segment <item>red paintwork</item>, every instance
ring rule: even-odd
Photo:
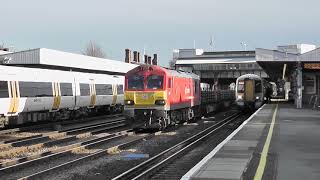
[[[176,71],[174,70],[168,70],[159,66],[149,65],[140,65],[127,73],[125,76],[125,91],[137,91],[128,89],[128,76],[136,74],[147,76],[151,74],[162,75],[164,76],[164,88],[161,90],[145,89],[139,92],[165,91],[167,95],[167,106],[169,106],[169,109],[177,109],[191,107],[198,105],[200,105],[200,82],[199,80],[188,77],[188,73],[182,72],[178,72],[181,74],[186,76],[183,77],[177,76],[169,71]],[[169,79],[171,79],[172,84],[170,89]],[[195,92],[196,89],[195,85],[197,80],[197,92]]]

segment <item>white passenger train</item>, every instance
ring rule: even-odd
[[[246,74],[237,78],[236,83],[236,92],[235,90],[236,104],[242,109],[248,108],[251,109],[256,109],[258,108],[265,102],[266,98],[266,94],[267,88],[270,88],[270,84],[266,81],[257,75],[253,74]]]
[[[13,125],[44,120],[50,120],[67,118],[74,116],[86,115],[92,112],[98,112],[112,110],[118,110],[122,108],[123,102],[123,91],[124,77],[104,74],[100,74],[76,72],[72,72],[57,70],[31,68],[7,66],[0,65],[0,125]]]

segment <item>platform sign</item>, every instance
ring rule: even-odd
[[[316,70],[320,69],[320,63],[304,63],[304,69],[318,69]]]

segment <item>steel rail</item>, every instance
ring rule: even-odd
[[[61,131],[53,131],[48,133],[44,133],[39,135],[34,136],[36,137],[31,137],[27,139],[23,139],[18,141],[7,143],[0,144],[0,150],[1,148],[1,147],[6,146],[18,147],[36,142],[46,141],[51,139],[49,137],[55,136],[64,133],[62,134],[69,135],[73,135],[81,132],[82,131],[89,131],[90,129],[94,129],[98,127],[100,128],[104,128],[104,126],[106,130],[110,130],[107,128],[111,125],[125,122],[125,119],[117,119],[115,120],[106,122],[98,124],[89,125],[85,127],[78,127],[65,130]]]
[[[19,180],[36,179],[41,179],[45,177],[47,175],[51,173],[53,173],[59,170],[65,169],[76,164],[76,163],[80,163],[86,161],[86,160],[102,156],[104,156],[107,154],[109,154],[109,151],[115,149],[123,149],[132,145],[140,142],[147,138],[149,138],[153,136],[153,134],[145,136],[141,136],[140,138],[133,140],[105,149],[99,150],[99,151],[89,155],[67,162],[53,167],[36,173],[20,178],[19,179]]]
[[[36,159],[40,157],[44,157],[55,153],[59,153],[56,151],[48,151],[42,153],[24,157],[7,162],[3,163],[0,163],[0,168],[3,168],[7,167],[28,161]],[[72,148],[72,147],[76,148],[76,147],[94,142],[105,138],[114,136],[115,135],[119,133],[115,133],[113,134],[109,134],[105,136],[101,137],[98,137],[94,139],[89,140],[82,142],[77,143],[68,145],[64,149]],[[42,144],[44,146],[50,146],[64,142],[70,140],[77,140],[76,135],[69,137],[64,137],[66,138],[51,141],[42,143],[39,144]],[[95,130],[89,133],[92,135],[97,134],[101,132],[122,127],[126,125],[124,124],[116,124],[118,125],[108,126],[103,129],[102,129]],[[0,169],[1,172],[2,169]]]
[[[104,118],[110,118],[123,116],[120,114],[111,114],[113,115],[108,115],[100,116],[90,117],[83,119],[76,119],[72,120],[55,122],[51,122],[44,124],[39,124],[28,126],[16,128],[3,129],[2,131],[0,128],[0,135],[8,134],[13,133],[17,133],[34,130],[36,129],[47,128],[54,126],[52,125],[60,124],[64,125],[73,124],[81,122],[87,122],[95,120],[98,120]]]
[[[213,133],[229,124],[231,122],[236,119],[241,115],[237,113],[236,113],[215,124],[196,134],[191,137],[164,151],[150,159],[136,166],[121,174],[114,178],[112,179],[114,180],[125,179],[138,179],[146,176],[151,174],[156,170],[175,158],[179,155],[186,152],[196,144],[203,140]]]

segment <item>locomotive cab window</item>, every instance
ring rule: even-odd
[[[128,89],[140,90],[144,89],[144,76],[140,75],[132,75],[134,76],[129,76],[128,79]]]
[[[8,86],[7,81],[0,81],[0,98],[5,98],[9,97],[8,88]]]
[[[147,89],[162,89],[163,87],[163,76],[157,75],[151,75],[147,77]]]

